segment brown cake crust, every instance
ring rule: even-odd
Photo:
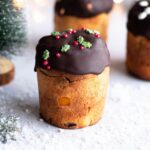
[[[130,32],[128,32],[127,50],[127,68],[129,72],[138,77],[142,79],[149,80],[150,80],[150,41],[146,38],[142,36],[136,36],[134,35]]]
[[[15,69],[15,68],[12,62],[6,58],[5,57],[1,57],[0,55],[0,86],[5,85],[9,83],[14,79]]]
[[[101,74],[97,75],[92,74],[84,75],[74,75],[57,71],[52,70],[51,72],[38,68],[37,70],[37,74],[39,87],[40,105],[40,112],[43,119],[49,123],[62,128],[70,129],[74,129],[81,128],[92,125],[99,121],[101,119],[105,102],[105,99],[108,85],[109,81],[109,67],[106,67],[104,71]]]
[[[107,40],[107,32],[109,20],[109,14],[105,13],[101,13],[103,14],[100,14],[96,16],[88,18],[80,18],[72,16],[60,16],[56,14],[55,17],[55,30],[58,31],[63,31],[71,27],[75,29],[81,29],[82,27],[91,29],[99,31],[101,34],[102,39]]]

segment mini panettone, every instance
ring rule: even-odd
[[[88,28],[95,30],[97,30],[101,33],[101,37],[105,40],[107,39],[107,30],[109,22],[109,13],[111,10],[113,6],[113,0],[58,0],[55,5],[55,30],[62,31],[63,31],[68,28],[73,27],[71,28],[79,29],[83,27]]]
[[[43,37],[39,42],[36,49],[36,62],[35,69],[37,73],[40,101],[40,113],[43,119],[49,123],[62,128],[73,129],[78,128],[82,128],[91,125],[95,124],[102,116],[108,84],[109,84],[109,74],[110,56],[106,45],[104,41],[100,38],[100,34],[96,31],[88,29],[84,29],[78,30],[70,29],[63,32],[54,32],[49,36]]]
[[[128,31],[127,50],[127,68],[129,72],[138,77],[146,80],[150,80],[150,1],[146,0],[143,0],[136,2],[134,6],[131,9],[128,16],[128,25],[127,23]]]
[[[9,83],[14,79],[15,69],[14,64],[8,59],[4,57],[0,56],[0,86],[1,86],[5,85]]]

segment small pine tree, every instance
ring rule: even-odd
[[[15,5],[14,1],[12,0],[0,0],[0,51],[7,50],[5,51],[9,51],[11,50],[15,47],[17,46],[21,46],[25,41],[26,37],[25,30],[25,18],[23,13],[23,9],[21,9]]]

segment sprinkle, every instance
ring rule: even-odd
[[[88,3],[87,6],[86,6],[89,11],[91,11],[93,8],[93,4],[92,3]]]
[[[150,14],[150,7],[147,7],[145,10],[145,11],[149,16]]]
[[[78,45],[79,44],[78,41],[73,41],[73,45]]]
[[[71,31],[66,32],[69,34],[70,34],[74,33]]]
[[[138,17],[139,20],[143,20],[147,17],[147,13],[145,12],[141,13],[140,13]]]
[[[76,33],[78,31],[74,30],[73,29],[72,33]]]
[[[46,59],[44,62],[43,60],[43,65],[46,66],[48,65],[48,61]]]
[[[100,34],[95,34],[96,39],[97,38],[100,38]]]
[[[68,35],[66,34],[63,35],[64,38],[68,38]]]
[[[86,48],[91,48],[92,46],[93,45],[89,42],[85,41],[84,37],[81,36],[80,35],[77,39],[79,43],[80,44]]]
[[[58,35],[57,34],[56,39],[60,39],[60,36]]]
[[[43,59],[46,60],[50,57],[50,52],[47,50],[46,49],[43,53]]]
[[[51,68],[51,66],[47,66],[47,69],[50,70]]]
[[[144,0],[145,1],[140,1],[139,5],[143,7],[145,7],[149,5],[148,1]]]
[[[70,45],[66,44],[63,46],[62,45],[61,52],[68,52],[70,49]]]
[[[84,37],[80,36],[77,38],[77,39],[80,44],[82,44],[84,41]]]
[[[92,46],[93,45],[89,42],[85,42],[85,40],[82,44],[82,46],[84,46],[86,48],[91,48]]]
[[[89,34],[94,34],[94,31],[89,29],[86,29],[85,32]]]
[[[80,49],[83,50],[84,50],[85,47],[84,46],[80,46]]]
[[[85,30],[84,26],[83,28],[82,26],[81,30]]]
[[[65,31],[66,33],[71,34],[73,33],[73,29],[71,28]]]
[[[100,34],[100,32],[96,30],[94,30],[86,29],[85,32],[89,34]]]
[[[56,58],[60,59],[59,58],[61,57],[60,53],[56,53]]]
[[[65,10],[66,9],[62,8],[60,10],[60,15],[64,15],[65,14]]]
[[[52,32],[51,35],[54,36],[60,35],[60,32],[55,31],[57,32]]]

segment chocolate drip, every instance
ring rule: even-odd
[[[89,74],[100,74],[105,68],[105,67],[110,65],[110,56],[106,45],[104,41],[95,34],[90,34],[88,33],[84,30],[78,30],[78,31],[74,33],[68,34],[68,38],[65,38],[63,32],[60,36],[60,39],[57,39],[57,37],[51,36],[47,36],[42,38],[39,42],[36,49],[37,50],[36,57],[36,62],[35,69],[39,67],[39,68],[48,69],[43,64],[43,54],[46,49],[50,52],[50,57],[48,58],[48,62],[52,69],[58,70],[69,73],[78,75]],[[81,36],[87,41],[91,43],[93,45],[89,48],[85,48],[81,51],[81,44],[77,45],[73,44],[77,39],[80,35]],[[66,52],[64,52],[60,51],[60,49],[64,44],[68,44],[70,45],[70,49]],[[57,55],[59,51],[60,56],[58,59]]]
[[[92,17],[97,15],[101,13],[106,13],[110,12],[111,8],[112,10],[113,4],[113,0],[59,0],[58,2],[57,0],[55,7],[55,11],[56,11],[58,15],[73,16],[84,18]]]
[[[134,6],[133,6],[129,12],[128,19],[127,27],[129,31],[135,35],[140,35],[145,37],[149,39],[150,41],[150,1],[143,0],[141,1],[136,2]]]

